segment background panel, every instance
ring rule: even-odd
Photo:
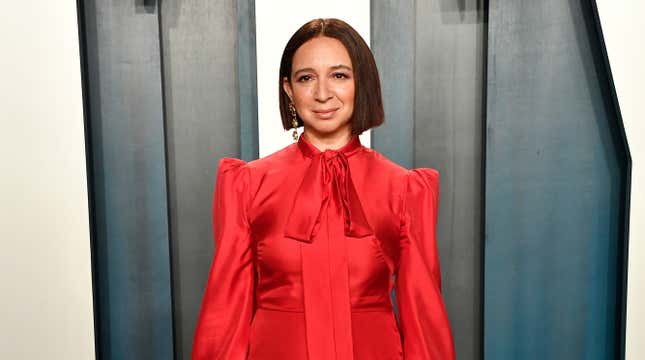
[[[442,274],[443,293],[454,336],[457,359],[481,359],[481,250],[482,228],[481,222],[482,192],[481,178],[482,146],[482,130],[484,106],[485,38],[485,8],[483,2],[472,0],[461,2],[431,0],[411,2],[372,1],[373,51],[377,60],[382,81],[384,106],[386,114],[386,123],[373,131],[374,148],[404,167],[431,167],[439,170],[441,185],[437,238]]]
[[[642,87],[645,82],[645,47],[636,45],[642,43],[642,37],[645,32],[645,24],[640,17],[645,11],[645,3],[638,1],[622,1],[619,7],[616,2],[605,0],[596,0],[597,9],[617,97],[632,160],[629,207],[630,211],[629,234],[629,265],[627,297],[625,359],[642,359],[645,355],[645,344],[642,340],[645,329],[645,309],[642,305],[645,301],[645,262],[641,260],[645,258],[645,222],[639,220],[645,219],[645,121],[645,106]]]
[[[584,1],[547,0],[542,2],[493,0],[489,7],[488,90],[486,142],[485,285],[485,357],[493,359],[565,359],[574,358],[597,359],[620,358],[620,334],[624,213],[626,197],[626,154],[620,131],[620,119],[612,101],[611,90],[590,5]]]
[[[254,154],[257,148],[252,138],[241,140],[243,125],[245,134],[256,132],[254,123],[253,74],[247,72],[255,65],[252,58],[239,58],[238,54],[251,54],[249,40],[255,35],[245,31],[253,30],[248,21],[253,9],[252,2],[224,1],[176,1],[161,2],[160,38],[163,63],[163,81],[167,142],[168,190],[173,277],[172,285],[174,294],[176,359],[190,359],[193,337],[211,262],[213,258],[214,244],[211,217],[211,209],[217,166],[221,157],[241,157],[243,145],[247,156]],[[245,106],[242,112],[240,103]]]
[[[93,193],[95,294],[97,298],[98,354],[101,359],[173,359],[172,309],[170,271],[164,133],[160,57],[158,33],[159,29],[157,7],[143,2],[118,2],[86,1],[85,6],[85,32],[87,59],[88,86],[85,90],[89,103],[88,121],[92,176],[90,184]]]

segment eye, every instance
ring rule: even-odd
[[[349,77],[347,74],[341,73],[334,73],[333,76],[338,79],[346,78],[350,78]]]
[[[304,76],[300,76],[297,80],[299,82],[303,82],[308,80],[312,77],[309,75],[302,75]]]

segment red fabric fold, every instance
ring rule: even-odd
[[[321,215],[325,210],[329,202],[330,196],[336,195],[342,207],[343,219],[343,226],[346,236],[363,237],[373,233],[366,218],[352,180],[348,162],[348,157],[361,147],[359,138],[356,134],[346,145],[337,150],[329,149],[321,152],[301,136],[298,143],[305,155],[312,158],[311,163],[303,178],[291,209],[286,225],[285,236],[293,239],[311,243],[319,228]]]
[[[302,134],[297,144],[304,154],[312,159],[296,194],[285,228],[285,236],[301,242],[301,253],[307,345],[309,360],[353,359],[352,326],[346,236],[359,238],[374,234],[364,212],[352,181],[348,158],[362,147],[357,134],[344,146],[336,150],[318,151]]]

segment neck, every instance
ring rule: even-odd
[[[341,131],[330,134],[318,134],[311,130],[306,127],[305,128],[302,135],[306,136],[307,140],[319,150],[324,151],[328,149],[335,150],[340,148],[347,144],[352,138],[351,128],[349,128],[345,131]]]

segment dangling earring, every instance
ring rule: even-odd
[[[291,114],[292,118],[292,123],[293,133],[292,133],[294,141],[298,141],[298,132],[297,134],[298,123],[296,115],[296,111],[295,107],[291,101],[289,104],[289,110]]]

